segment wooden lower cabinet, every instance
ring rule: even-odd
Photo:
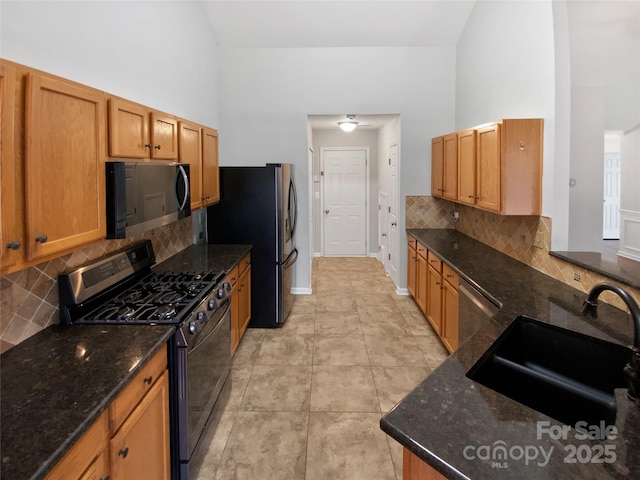
[[[431,467],[407,449],[403,447],[403,480],[447,480],[444,476]]]
[[[170,467],[169,420],[167,356],[165,345],[142,368],[97,420],[84,434],[47,476],[45,480],[121,480],[142,479],[169,480],[171,476]]]
[[[251,318],[251,271],[250,254],[246,254],[242,259],[234,268],[229,275],[229,280],[232,286],[231,301],[231,355],[233,355],[237,349]]]
[[[417,255],[416,250],[410,246],[408,246],[408,255],[407,278],[407,287],[410,294],[414,297],[416,297],[416,295]]]
[[[130,414],[110,442],[110,452],[112,480],[143,478],[170,480],[169,434],[168,375],[165,371]]]
[[[109,421],[106,410],[83,435],[46,477],[46,480],[71,480],[75,479],[84,480],[94,479],[99,480],[106,480],[110,474],[110,468],[108,460]]]
[[[408,251],[408,289],[434,330],[440,337],[449,352],[453,352],[458,346],[459,342],[458,319],[458,294],[459,276],[454,270],[417,241],[414,253],[410,241]],[[411,286],[412,278],[415,278],[415,286]]]

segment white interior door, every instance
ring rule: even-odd
[[[620,204],[620,163],[621,159],[619,151],[614,153],[605,153],[604,162],[604,194],[603,217],[603,239],[619,239],[620,233],[620,216],[619,212]]]
[[[386,270],[390,277],[395,281],[397,278],[397,264],[398,260],[397,241],[398,196],[398,145],[394,144],[389,147],[389,172],[390,188],[389,197],[388,233],[387,237],[388,241],[388,250],[386,266]]]
[[[366,255],[366,151],[341,149],[337,150],[325,149],[322,156],[323,164],[323,208],[324,254],[330,256],[357,256]]]
[[[378,218],[378,231],[379,235],[378,240],[378,259],[384,266],[387,270],[388,254],[388,207],[388,195],[383,192],[379,192],[379,196],[378,209],[379,213]]]

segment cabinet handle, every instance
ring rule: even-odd
[[[154,148],[158,150],[162,149],[161,148],[161,145],[155,145]]]
[[[20,248],[21,244],[19,241],[14,241],[7,244],[7,248],[13,250],[17,250]]]
[[[127,446],[126,448],[119,450],[118,455],[122,457],[122,458],[126,458],[129,450]]]
[[[42,235],[40,236],[35,238],[35,241],[42,244],[46,243],[48,239],[47,235]]]
[[[108,474],[106,477],[100,477],[100,479],[98,480],[110,480],[110,478]]]
[[[147,148],[151,148],[152,145],[150,144],[145,144],[144,147]]]
[[[470,199],[473,199],[475,197],[472,195],[468,195],[469,200]]]
[[[150,385],[152,382],[153,377],[151,376],[144,378],[143,383],[145,383]]]
[[[397,223],[396,222],[392,222],[391,225],[392,226],[397,226]]]

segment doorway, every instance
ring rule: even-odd
[[[368,148],[321,148],[321,163],[322,195],[321,218],[323,252],[324,256],[365,256],[367,252],[368,210],[367,202],[368,190]]]

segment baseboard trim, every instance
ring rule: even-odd
[[[292,288],[291,291],[292,294],[297,295],[311,295],[312,293],[312,289],[310,288]]]
[[[396,288],[396,294],[405,296],[410,295],[410,293],[407,288]]]

